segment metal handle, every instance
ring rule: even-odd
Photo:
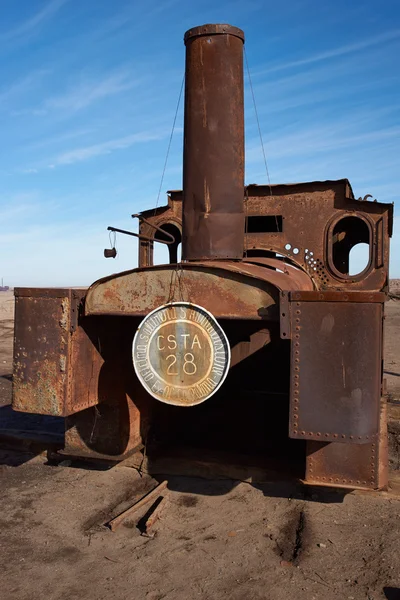
[[[157,227],[153,226],[167,236],[171,238],[171,241],[158,240],[153,238],[125,230],[109,226],[107,230],[132,236],[136,237],[142,240],[153,242],[157,242],[168,245],[175,243],[175,237],[170,234]]]
[[[157,231],[161,232],[161,233],[169,238],[170,238],[171,242],[160,242],[163,243],[169,243],[171,244],[176,242],[175,237],[171,234],[167,232],[160,227],[153,224],[142,216],[143,215],[137,214],[131,214],[132,218],[136,218],[140,221],[146,224],[151,227]],[[159,240],[153,240],[156,241],[161,241]]]

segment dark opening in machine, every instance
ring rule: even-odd
[[[230,342],[232,350],[232,365],[224,384],[212,397],[199,405],[185,408],[169,405],[156,401],[153,408],[146,450],[148,460],[169,459],[188,460],[197,462],[200,473],[208,462],[217,465],[220,473],[229,476],[233,468],[264,469],[269,478],[304,478],[305,442],[301,440],[293,440],[288,437],[290,344],[279,337],[279,324],[235,322],[224,320],[221,324]],[[239,359],[248,353],[246,358]]]
[[[259,215],[255,216],[248,216],[246,220],[247,222],[246,227],[247,233],[260,233],[283,232],[283,220],[282,215]]]

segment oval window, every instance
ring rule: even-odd
[[[341,218],[335,225],[332,232],[332,260],[334,268],[343,275],[353,277],[359,275],[367,268],[371,258],[371,237],[370,228],[364,220],[355,216],[350,216]]]

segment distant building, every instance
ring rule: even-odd
[[[3,283],[3,277],[1,281],[0,292],[5,292],[10,290],[9,286],[5,286],[3,285],[4,281]]]

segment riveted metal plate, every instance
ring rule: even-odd
[[[351,444],[315,442],[311,441],[307,442],[306,463],[306,475],[305,484],[366,489],[386,489],[388,482],[387,424],[387,401],[382,397],[380,404],[380,430],[378,439],[374,443],[364,444]]]
[[[381,387],[382,335],[382,304],[322,302],[292,302],[291,394],[289,435],[293,438],[360,444],[372,443],[379,432],[379,407]]]
[[[378,478],[378,445],[374,443],[360,445],[350,444],[308,442],[307,447],[306,472],[306,480],[308,484],[326,485],[338,487],[344,487],[368,489],[375,489],[379,487]]]

